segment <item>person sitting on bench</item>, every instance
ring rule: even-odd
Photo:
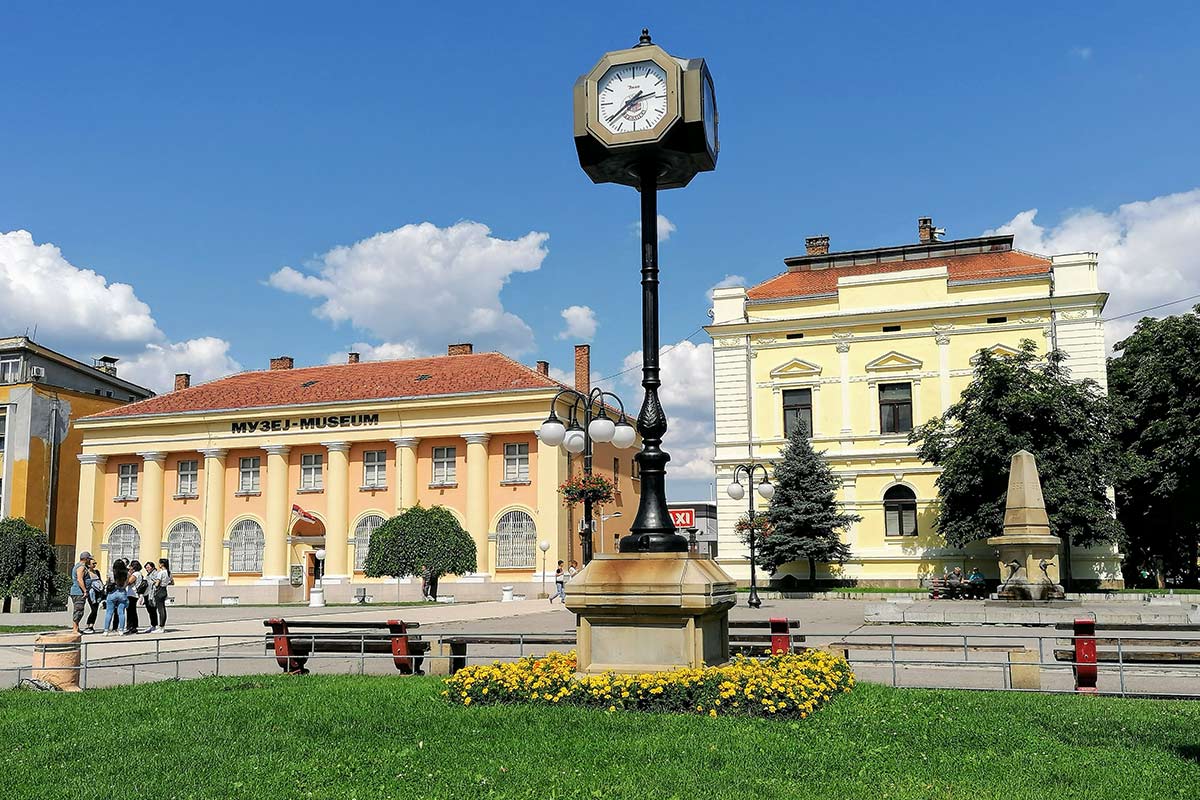
[[[968,577],[971,596],[978,599],[984,599],[987,595],[987,588],[986,579],[977,566],[972,571]]]
[[[953,571],[946,578],[947,592],[949,599],[957,599],[963,594],[964,584],[964,578],[961,567],[955,567]]]

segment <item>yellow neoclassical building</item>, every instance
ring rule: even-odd
[[[1095,252],[1044,256],[1015,250],[1011,234],[938,242],[931,218],[920,219],[917,244],[830,253],[828,237],[811,237],[805,255],[785,259],[787,271],[755,286],[716,289],[709,332],[714,343],[719,561],[733,576],[748,580],[748,553],[733,530],[747,503],[729,499],[725,492],[736,463],[777,460],[791,425],[803,423],[841,481],[840,500],[863,519],[845,534],[853,556],[842,567],[820,567],[817,577],[850,579],[874,585],[915,586],[923,576],[954,566],[979,567],[990,577],[998,577],[996,558],[982,542],[962,550],[947,548],[934,530],[937,468],[920,461],[906,439],[911,428],[947,410],[973,378],[972,360],[982,348],[1005,353],[1030,338],[1044,350],[1055,346],[1069,354],[1072,374],[1106,383],[1102,312],[1108,295],[1098,289]],[[1120,584],[1119,555],[1111,548],[1073,552],[1075,579]],[[807,565],[795,564],[780,572],[806,578]]]
[[[272,359],[269,370],[243,373],[192,387],[188,375],[177,375],[176,391],[79,420],[82,444],[77,549],[93,551],[105,567],[116,558],[171,558],[178,603],[295,602],[304,598],[313,583],[315,552],[325,549],[324,587],[330,601],[346,601],[363,588],[378,601],[417,598],[420,589],[408,580],[366,579],[363,570],[372,532],[386,519],[415,504],[447,506],[476,541],[479,567],[474,574],[445,579],[441,591],[461,599],[500,599],[499,583],[537,592],[542,578],[541,540],[551,545],[544,558],[552,581],[556,559],[580,558],[575,516],[559,502],[558,487],[579,464],[563,450],[542,444],[535,435],[562,385],[550,377],[546,361],[529,368],[499,353],[475,353],[470,344],[459,344],[440,357],[363,363],[352,353],[345,364],[295,368],[290,357]],[[599,553],[611,550],[612,534],[625,535],[640,489],[631,467],[632,451],[596,444],[593,469],[616,483],[615,510],[625,509],[595,542]],[[590,352],[585,344],[576,349],[577,388],[587,388]],[[557,413],[567,414],[563,398]]]

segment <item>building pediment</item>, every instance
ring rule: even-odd
[[[917,370],[921,368],[924,362],[896,351],[891,351],[865,365],[867,371],[875,372],[902,371]]]
[[[770,374],[771,378],[802,378],[815,377],[821,374],[822,368],[815,364],[799,359],[792,359],[792,360],[772,370]]]
[[[984,349],[995,356],[1010,357],[1021,354],[1019,350],[1010,346],[1000,343],[998,343]],[[975,353],[969,360],[972,365],[978,364],[979,360],[979,354]]]

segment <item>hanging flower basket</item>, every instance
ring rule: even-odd
[[[756,544],[760,543],[769,537],[772,530],[769,520],[765,514],[756,514],[753,523],[753,528],[756,535],[755,540]],[[741,541],[748,544],[750,540],[751,523],[747,515],[743,515],[735,525],[735,531]]]
[[[594,474],[587,476],[581,474],[574,476],[560,486],[559,491],[563,498],[563,502],[569,507],[590,500],[593,505],[602,506],[612,502],[615,490],[612,482],[600,475]]]

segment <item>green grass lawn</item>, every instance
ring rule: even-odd
[[[804,721],[787,721],[603,712],[564,707],[454,707],[440,701],[438,679],[315,676],[212,679],[66,694],[0,692],[0,737],[5,750],[1,783],[5,800],[131,796],[162,798],[487,798],[809,798],[963,798],[967,800],[1038,798],[1192,798],[1200,787],[1200,703],[987,692],[900,690],[864,684]]]
[[[50,625],[0,625],[0,634],[30,633],[31,632],[52,632],[66,630],[66,626],[48,624]]]

